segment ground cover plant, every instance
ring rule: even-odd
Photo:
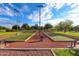
[[[62,36],[56,36],[52,38],[57,41],[68,41],[72,40],[73,42],[74,39]]]
[[[31,31],[27,31],[23,32],[0,32],[0,38],[1,40],[12,41],[23,41],[27,38],[33,34],[33,32]]]
[[[53,40],[58,41],[71,41],[76,40],[68,37],[67,37],[60,35],[50,32],[47,32],[47,35],[53,39]]]
[[[7,38],[4,40],[11,41],[24,41],[30,36],[34,33],[32,32],[20,32],[15,35],[15,36]],[[17,36],[17,34],[18,34],[18,35]]]
[[[16,34],[18,32],[0,32],[0,35],[7,35],[12,34]]]
[[[5,39],[9,37],[15,36],[17,32],[0,32],[0,40],[1,40]]]
[[[52,32],[58,34],[62,34],[74,36],[79,36],[79,32]]]
[[[57,56],[79,56],[79,50],[77,49],[52,49],[52,51],[54,51]]]

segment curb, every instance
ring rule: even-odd
[[[66,40],[58,40],[54,40],[53,37],[49,36],[48,34],[44,33],[44,34],[52,40],[54,41],[60,41],[64,42],[62,41],[66,42]],[[67,40],[68,42],[75,41],[73,40],[68,40],[70,41]]]
[[[36,32],[33,34],[24,41],[27,42],[30,38],[36,34]]]
[[[47,37],[53,41],[55,41],[51,38],[53,37],[51,37],[44,32],[44,33]]]
[[[0,50],[50,50],[52,48],[0,48]]]
[[[0,48],[1,49],[72,49],[70,48],[8,48],[4,47],[6,48]],[[77,48],[72,48],[75,49]],[[77,49],[79,49],[78,47]]]
[[[79,39],[79,36],[75,36],[63,34],[53,33],[54,34],[61,35],[67,37],[74,39]]]
[[[54,53],[53,49],[51,49],[52,54],[55,56],[56,56],[55,51]]]

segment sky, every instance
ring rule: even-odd
[[[74,21],[73,22],[73,25],[79,25],[79,4],[77,3],[0,3],[0,26],[3,26],[10,27],[16,24],[20,25],[20,26],[25,23],[29,24],[31,26],[35,24],[38,24],[39,18],[39,9],[40,8],[36,7],[42,5],[44,7],[42,8],[41,9],[41,17],[40,15],[41,19],[41,26],[43,26],[47,23],[49,23],[55,26],[57,24],[61,21],[70,20]]]

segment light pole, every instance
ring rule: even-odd
[[[39,38],[41,42],[42,40],[41,29],[41,9],[45,6],[41,5],[38,5],[40,6],[36,6],[38,7],[39,15]]]
[[[18,36],[18,32],[19,28],[18,29],[19,23],[18,25],[19,20],[18,17],[20,12],[16,9],[13,10],[16,12],[17,22],[17,34]]]
[[[38,7],[39,15],[39,33],[41,30],[41,9],[45,6],[41,5],[38,5],[40,6],[36,6]]]

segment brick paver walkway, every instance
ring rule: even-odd
[[[30,50],[0,50],[0,56],[52,56],[53,55],[51,51],[49,50],[32,50],[28,49]]]
[[[53,55],[51,51],[49,50],[32,50],[28,49],[30,50],[0,50],[0,56],[52,56]]]
[[[4,48],[29,48],[28,50],[16,50],[18,49],[10,50],[0,50],[0,55],[5,56],[51,56],[54,54],[50,52],[52,51],[50,50],[43,50],[45,49],[41,50],[38,48],[64,48],[68,47],[69,44],[70,46],[70,42],[60,42],[54,41],[48,38],[45,34],[41,32],[39,36],[39,33],[38,32],[28,40],[25,42],[14,42],[6,43],[9,45]],[[34,48],[34,49],[34,50],[30,50],[30,48],[32,48]],[[35,50],[35,48],[36,48],[38,49],[36,50]],[[41,39],[40,37],[41,34]]]
[[[65,48],[69,46],[70,44],[70,42],[62,42],[54,41],[48,38],[45,34],[41,33],[41,36],[43,36],[42,42],[41,40],[40,42],[39,33],[37,33],[26,42],[14,42],[8,43],[10,44],[6,47],[11,48]]]

